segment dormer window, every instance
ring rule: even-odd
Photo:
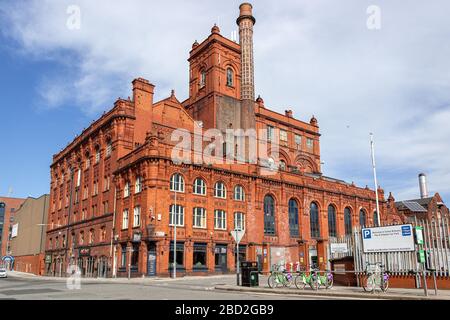
[[[228,68],[227,71],[227,86],[232,87],[233,87],[233,82],[234,74],[232,69],[230,68]]]
[[[206,84],[206,71],[204,70],[201,71],[200,80],[200,87],[203,88]]]

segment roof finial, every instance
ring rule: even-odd
[[[220,34],[220,28],[216,25],[218,24],[214,24],[214,25],[211,30],[211,33],[214,34]]]

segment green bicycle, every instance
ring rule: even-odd
[[[299,275],[295,279],[295,284],[298,289],[304,289],[308,285],[314,290],[318,290],[322,285],[327,289],[332,288],[333,284],[333,276],[331,272],[327,271],[324,275],[320,275],[318,268],[311,267],[311,271],[308,276],[305,271],[301,271]]]
[[[280,266],[276,265],[275,264],[272,268],[271,274],[268,279],[268,286],[271,288],[275,288],[280,286],[289,287],[291,286],[294,281],[294,277],[293,276],[290,272],[286,272],[280,271]]]
[[[365,276],[363,280],[363,287],[364,291],[374,293],[377,286],[384,292],[388,291],[389,283],[389,272],[385,270],[385,266],[380,262],[372,263],[366,262]]]
[[[318,284],[318,287],[323,286],[327,289],[331,289],[334,281],[332,273],[330,271],[326,271],[323,275],[318,274],[317,280]]]
[[[304,289],[308,284],[313,290],[317,290],[319,286],[318,283],[318,279],[317,272],[312,269],[311,270],[311,271],[308,275],[305,270],[301,270],[299,274],[296,277],[294,282],[296,287],[299,289]]]

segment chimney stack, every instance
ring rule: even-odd
[[[249,3],[244,3],[239,6],[240,14],[237,20],[237,23],[239,27],[239,38],[242,52],[241,57],[242,78],[241,83],[241,96],[242,100],[248,100],[255,101],[254,76],[254,67],[253,44],[253,27],[256,21],[252,14],[252,5]]]
[[[421,199],[427,198],[428,197],[428,193],[427,180],[426,176],[424,173],[420,173],[419,176],[419,181],[420,195]]]

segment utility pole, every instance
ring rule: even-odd
[[[128,280],[130,280],[131,276],[131,260],[132,256],[131,256],[133,251],[133,247],[132,246],[128,248],[129,254],[128,270]]]
[[[239,280],[239,271],[240,273],[239,266],[240,268],[239,263],[239,243],[240,242],[236,241],[236,260],[237,258],[236,265],[236,276],[237,286],[239,286],[240,285]]]
[[[377,221],[377,225],[380,226],[381,226],[380,219],[379,200],[378,195],[378,186],[376,170],[375,156],[374,145],[373,133],[370,133],[371,152],[372,158],[372,162],[374,179],[375,187],[376,201]]]

